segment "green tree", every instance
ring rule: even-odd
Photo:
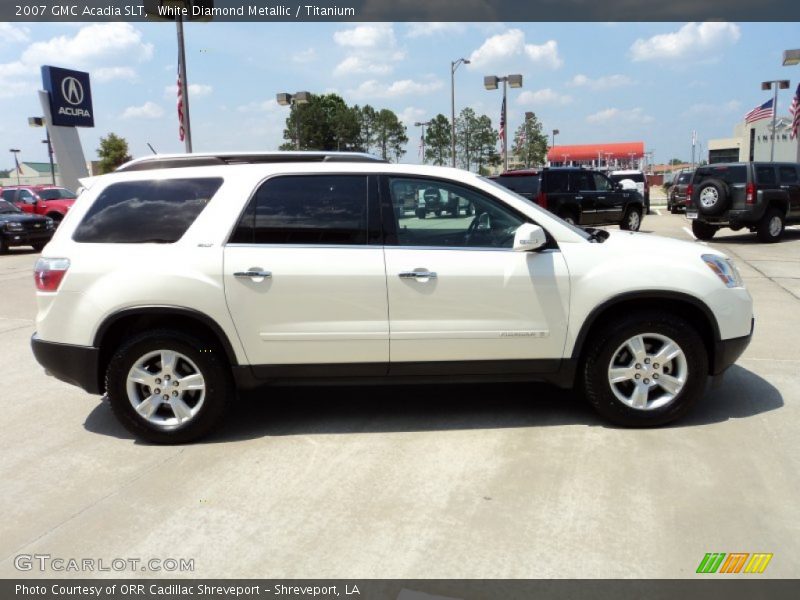
[[[475,160],[478,141],[475,137],[476,131],[478,128],[478,119],[473,109],[468,107],[463,109],[456,119],[456,136],[457,154],[459,163],[462,168],[469,170]]]
[[[673,158],[672,160],[671,158],[668,164],[671,165],[677,165],[684,164],[684,161],[678,158]]]
[[[517,130],[514,137],[512,152],[528,167],[541,165],[545,164],[548,147],[549,147],[547,135],[543,133],[542,125],[534,113],[531,113]]]
[[[494,166],[499,164],[501,159],[500,155],[497,150],[497,146],[499,138],[498,132],[493,128],[491,120],[488,116],[484,115],[477,118],[476,125],[473,136],[475,152],[475,161],[478,173],[487,175],[488,171],[484,166]]]
[[[96,150],[100,159],[99,166],[99,170],[101,174],[109,173],[113,171],[122,164],[131,160],[127,142],[124,138],[120,137],[113,133],[109,133],[106,137],[100,139],[100,147]]]
[[[323,95],[311,95],[309,102],[305,104],[292,104],[283,134],[286,142],[280,146],[280,150],[292,150],[296,148],[297,125],[299,120],[300,150],[353,150],[359,148],[359,135],[360,129],[357,111],[347,105],[341,97],[335,94],[325,94]]]
[[[356,112],[359,125],[359,131],[358,150],[365,152],[371,152],[376,144],[376,133],[375,135],[377,116],[377,111],[368,104],[361,108],[356,105],[354,108]]]
[[[436,165],[444,165],[449,164],[452,155],[451,148],[451,132],[450,121],[443,114],[437,114],[430,122],[425,134],[425,160]]]
[[[406,153],[404,147],[408,140],[406,126],[402,124],[394,112],[387,109],[382,109],[376,114],[375,125],[375,143],[377,151],[382,158],[388,160],[392,157],[397,161]]]

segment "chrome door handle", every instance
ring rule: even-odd
[[[235,272],[233,277],[242,278],[259,278],[257,277],[266,278],[271,278],[273,274],[269,271],[257,270],[247,270],[249,271]]]
[[[421,271],[413,271],[411,272],[402,272],[398,274],[401,279],[437,279],[437,272]]]
[[[601,196],[596,198],[599,200],[605,200],[606,198],[607,197]]]
[[[579,195],[576,195],[575,198],[576,200],[580,200],[584,198],[583,197]]]

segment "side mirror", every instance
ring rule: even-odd
[[[543,229],[537,225],[529,223],[525,223],[516,230],[514,239],[513,250],[522,252],[529,251],[534,251],[539,249],[546,245],[547,241],[546,235]]]

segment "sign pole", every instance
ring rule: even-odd
[[[183,27],[183,17],[179,15],[176,19],[177,34],[179,51],[179,56],[180,82],[182,94],[184,117],[185,145],[185,149],[187,153],[192,153],[192,142],[190,122],[189,103],[185,54],[184,36]]]

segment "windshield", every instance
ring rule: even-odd
[[[690,172],[686,172],[679,175],[676,183],[679,184],[688,184],[691,178],[691,174]]]
[[[510,194],[520,199],[530,206],[534,208],[538,211],[546,211],[541,207],[531,200],[486,177],[480,177],[481,180],[491,185],[506,194]],[[590,233],[579,227],[570,224],[564,221],[554,214],[546,210],[548,217],[561,221],[561,224],[588,241],[592,237]]]
[[[10,213],[17,213],[22,212],[12,204],[4,200],[0,200],[0,212],[5,214]]]
[[[69,190],[64,188],[51,188],[38,191],[38,196],[43,200],[68,199],[75,199],[76,195]]]

